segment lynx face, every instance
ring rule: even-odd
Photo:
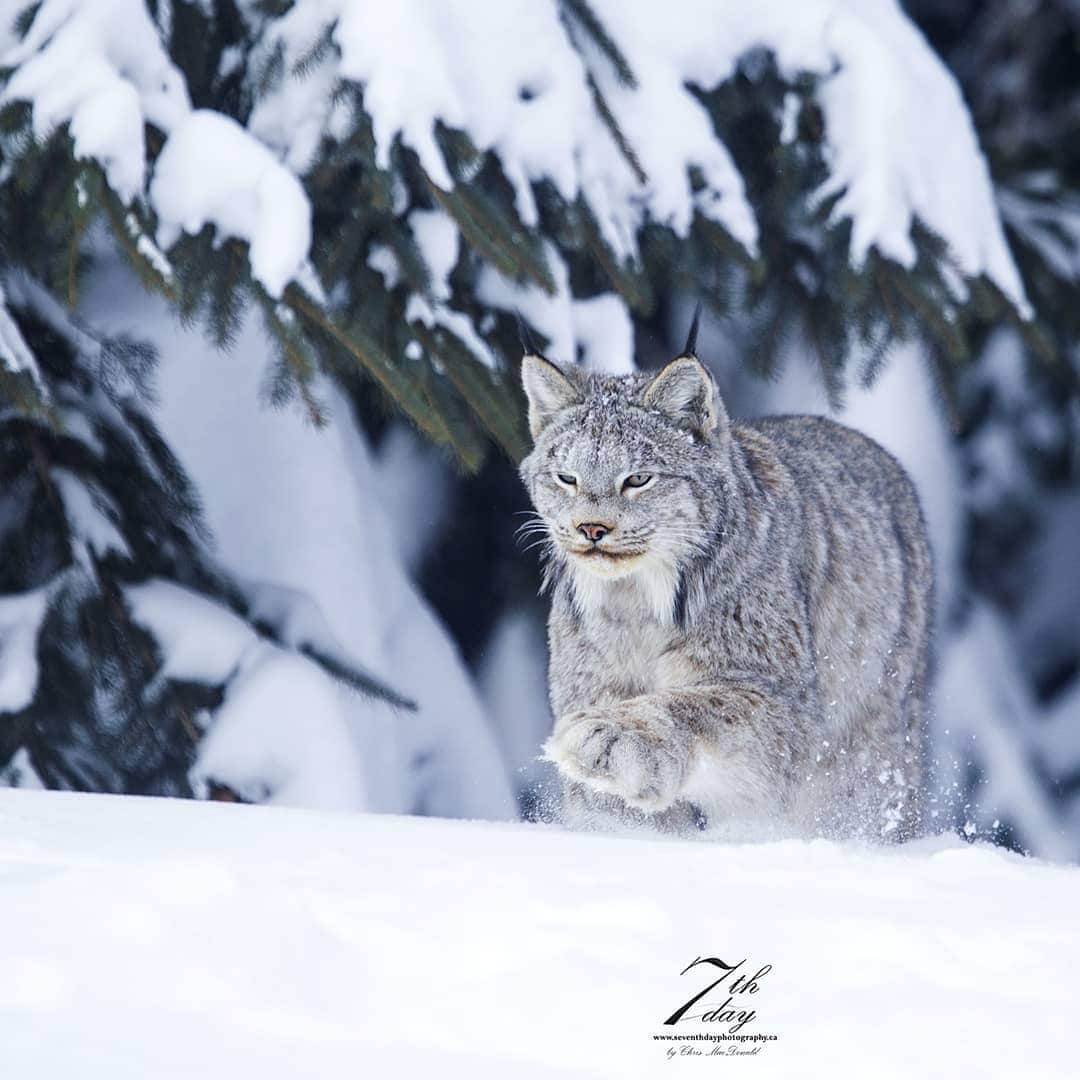
[[[522,365],[535,446],[520,470],[550,541],[550,555],[571,570],[579,600],[596,600],[603,581],[638,576],[644,583],[658,614],[672,607],[681,567],[710,544],[717,525],[719,487],[715,473],[725,451],[726,421],[710,376],[696,359],[682,356],[653,378],[639,375],[622,378],[567,376],[549,362],[530,355]]]

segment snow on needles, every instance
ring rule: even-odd
[[[47,609],[48,587],[44,586],[28,592],[0,597],[0,714],[19,712],[28,706],[35,694],[38,680],[37,643],[38,632]]]
[[[805,71],[821,78],[817,98],[824,111],[830,175],[817,197],[841,196],[832,213],[833,220],[852,219],[851,262],[860,266],[872,246],[909,269],[916,260],[910,231],[915,217],[946,240],[960,269],[969,276],[988,275],[1024,316],[1031,313],[997,214],[988,170],[957,84],[895,0],[777,0],[747,5],[739,0],[670,0],[662,5],[627,4],[617,0],[593,0],[598,15],[624,49],[635,72],[647,59],[641,78],[643,94],[647,79],[674,72],[680,83],[710,88],[731,75],[740,56],[760,46],[772,50],[782,73],[791,80]],[[671,140],[670,120],[653,117],[651,125],[638,130],[615,102],[613,109],[650,173],[649,143]],[[601,84],[606,94],[614,93],[609,79]]]
[[[166,132],[191,109],[184,77],[169,59],[142,0],[45,0],[23,40],[0,58],[0,65],[17,69],[0,97],[0,103],[21,100],[32,103],[34,134],[43,139],[59,126],[69,123],[77,157],[97,159],[105,171],[110,185],[127,202],[142,192],[145,179],[144,123],[151,122]]]
[[[259,638],[246,622],[222,605],[188,589],[161,579],[153,579],[144,583],[125,587],[125,598],[135,622],[147,629],[159,644],[163,655],[162,676],[174,679],[221,686],[228,681],[247,652],[257,644]]]
[[[578,349],[587,368],[611,374],[626,374],[633,370],[633,325],[623,301],[615,293],[604,293],[585,300],[577,300],[572,296],[566,264],[553,244],[544,241],[544,255],[557,286],[554,296],[533,285],[513,281],[491,266],[484,266],[477,279],[477,297],[493,307],[520,314],[549,340],[545,351],[554,359],[573,364],[578,358]]]
[[[125,588],[125,597],[135,621],[149,630],[161,646],[163,656],[162,677],[224,687],[224,699],[214,714],[189,776],[196,794],[205,796],[211,782],[223,783],[247,799],[327,809],[356,809],[363,804],[360,761],[348,725],[345,693],[315,662],[260,639],[249,624],[222,605],[169,581],[155,579]],[[5,610],[0,606],[0,633]]]
[[[0,284],[0,362],[10,373],[17,374],[23,372],[28,373],[38,386],[43,388],[35,357],[23,338],[21,332],[6,307],[6,295],[2,284]]]
[[[585,200],[613,251],[632,259],[641,227],[652,220],[685,236],[696,213],[717,221],[750,251],[757,245],[757,226],[741,177],[693,88],[713,88],[731,76],[740,57],[755,49],[769,49],[786,78],[812,73],[825,117],[830,175],[817,197],[837,197],[832,220],[851,219],[851,261],[859,265],[872,247],[909,268],[916,258],[910,230],[916,218],[944,238],[964,275],[987,275],[1025,316],[1030,311],[994,205],[988,171],[956,82],[894,0],[668,0],[663,4],[594,0],[595,11],[628,61],[636,83],[628,85],[555,0],[394,0],[298,0],[283,17],[265,22],[257,50],[281,48],[290,71],[329,30],[338,53],[305,77],[290,77],[256,103],[248,130],[218,113],[191,112],[186,88],[141,0],[44,0],[26,37],[0,59],[14,70],[1,99],[30,101],[38,135],[69,122],[77,156],[98,159],[116,191],[129,202],[146,190],[143,126],[147,120],[169,134],[150,193],[165,243],[208,224],[250,242],[253,273],[274,296],[305,268],[311,238],[310,207],[296,176],[310,167],[322,135],[340,139],[350,126],[334,90],[340,79],[360,85],[373,122],[378,162],[388,169],[396,140],[415,151],[433,183],[449,190],[456,182],[434,136],[438,123],[467,132],[477,148],[497,153],[525,224],[539,221],[532,184],[548,180],[567,201]],[[640,172],[616,143],[594,104],[590,81],[602,92],[635,155]],[[705,183],[697,192],[689,181],[692,167]]]
[[[216,225],[220,235],[244,239],[250,242],[251,271],[272,296],[279,296],[289,281],[300,275],[311,244],[311,207],[298,178],[275,159],[271,152],[232,119],[209,109],[192,112],[174,129],[157,162],[149,195],[159,215],[158,243],[167,248],[177,241],[181,231],[197,234],[207,222]]]
[[[311,243],[310,205],[299,181],[259,141],[229,117],[210,111],[192,111],[184,77],[169,59],[143,0],[45,0],[24,40],[0,58],[0,65],[16,69],[0,96],[0,103],[19,100],[31,102],[34,133],[41,139],[68,123],[76,157],[96,160],[104,168],[109,184],[126,203],[142,196],[146,185],[145,123],[152,123],[169,136],[157,163],[148,198],[159,218],[159,243],[168,248],[183,232],[196,233],[209,222],[224,236],[249,241],[252,274],[276,297],[290,280],[302,274]]]
[[[406,318],[421,322],[428,327],[441,326],[452,332],[488,367],[493,369],[497,366],[495,357],[488,345],[475,331],[472,320],[467,314],[453,310],[448,304],[451,296],[449,277],[459,257],[460,239],[456,222],[441,210],[415,210],[408,216],[408,223],[418,246],[422,253],[430,275],[430,300],[414,294],[407,303]],[[375,255],[374,263],[382,262],[385,256]]]
[[[749,5],[736,0],[672,0],[662,5],[595,0],[595,11],[629,61],[637,86],[626,86],[578,30],[579,54],[572,46],[556,4],[522,0],[483,5],[472,0],[402,0],[390,6],[375,0],[302,0],[269,32],[295,62],[329,26],[339,50],[338,75],[364,86],[365,106],[372,114],[379,162],[387,168],[395,139],[414,149],[433,182],[450,189],[454,181],[433,134],[437,121],[467,131],[480,150],[494,149],[515,192],[517,210],[526,225],[538,221],[530,183],[548,179],[566,200],[585,199],[613,250],[626,257],[636,253],[636,231],[649,219],[686,234],[695,211],[715,220],[752,251],[758,231],[739,173],[690,86],[712,88],[732,75],[739,57],[756,48],[771,49],[786,77],[809,73],[821,78],[819,97],[825,116],[832,175],[818,197],[840,195],[832,218],[852,220],[851,257],[859,265],[872,246],[909,268],[916,258],[910,232],[915,216],[946,239],[960,268],[969,275],[987,274],[1025,315],[1029,309],[995,209],[988,173],[956,82],[893,0],[779,0]],[[317,86],[301,86],[262,102],[254,123],[288,155],[291,142],[283,115],[304,116],[304,153],[313,153]],[[646,175],[643,183],[596,113],[588,84],[594,77]],[[694,165],[706,186],[695,194],[687,172]],[[324,126],[332,132],[335,120],[329,100],[323,103]]]
[[[623,258],[636,254],[636,232],[650,217],[686,234],[696,205],[686,168],[698,165],[711,188],[698,209],[717,220],[749,249],[756,245],[756,226],[739,177],[725,147],[715,138],[705,109],[682,85],[682,73],[647,49],[629,60],[650,74],[638,93],[612,97],[618,118],[656,173],[644,186],[596,110],[589,84],[590,73],[569,38],[557,3],[513,0],[488,5],[470,0],[399,0],[392,5],[373,0],[303,0],[271,31],[292,63],[304,56],[328,25],[340,52],[339,77],[363,85],[365,107],[372,115],[379,165],[388,169],[395,139],[414,149],[433,183],[450,190],[455,182],[434,136],[437,121],[467,132],[478,149],[495,151],[515,194],[516,210],[527,226],[539,221],[531,183],[548,179],[568,202],[584,197],[609,244]],[[289,131],[275,116],[280,112],[311,118],[311,88],[299,85],[308,107],[299,109],[291,92],[264,101],[252,122],[271,137]],[[331,103],[324,102],[325,123],[333,125]],[[306,127],[305,148],[316,145]],[[612,17],[609,26],[617,32],[619,19]]]

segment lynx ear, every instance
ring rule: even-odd
[[[576,383],[554,364],[537,354],[529,354],[524,357],[521,366],[522,383],[528,402],[528,422],[534,441],[556,414],[580,401],[580,390]]]
[[[655,377],[646,389],[642,400],[645,406],[663,412],[679,425],[686,428],[704,440],[715,441],[723,435],[727,428],[727,416],[712,377],[702,363],[693,355],[683,355],[670,362]]]

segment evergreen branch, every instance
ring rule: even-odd
[[[208,322],[216,344],[220,348],[227,350],[232,348],[242,328],[248,264],[247,256],[240,244],[231,240],[221,252],[221,257],[214,260],[208,292]]]
[[[479,469],[484,459],[486,447],[484,441],[475,434],[466,414],[458,411],[458,403],[450,393],[453,383],[446,379],[444,372],[435,370],[433,365],[425,365],[421,370],[420,391],[430,413],[442,427],[444,431],[443,442],[454,449],[457,459],[466,473],[473,473]]]
[[[334,47],[333,33],[335,25],[332,21],[325,26],[309,49],[292,65],[291,74],[295,77],[303,79],[309,77],[319,65],[323,62]]]
[[[612,284],[631,308],[645,315],[650,314],[656,304],[649,279],[640,271],[624,267],[602,237],[599,226],[584,199],[580,195],[573,208],[581,228],[581,233],[593,257],[604,271]]]
[[[0,400],[8,404],[17,415],[39,420],[48,423],[51,411],[43,395],[40,387],[30,373],[25,371],[12,371],[0,362]]]
[[[542,251],[538,250],[529,236],[513,227],[491,201],[475,190],[460,185],[448,193],[427,177],[428,190],[436,201],[456,222],[464,239],[505,276],[516,281],[530,279],[549,295],[556,295],[557,286]]]
[[[269,54],[255,70],[253,79],[255,99],[266,97],[281,81],[285,72],[285,53],[283,40],[278,39],[275,43]]]
[[[860,384],[864,389],[869,389],[876,381],[884,369],[892,347],[892,342],[888,333],[882,333],[875,335],[868,331],[860,337],[866,352],[859,378]]]
[[[135,212],[126,210],[110,188],[105,185],[99,190],[100,204],[104,209],[110,228],[110,233],[117,242],[139,280],[150,291],[159,293],[174,304],[180,304],[180,293],[171,281],[167,280],[139,248],[127,225],[127,214]]]
[[[902,325],[889,293],[888,282],[882,266],[882,261],[875,249],[869,253],[870,270],[887,317],[893,336],[902,337]]]
[[[11,28],[16,38],[21,39],[26,36],[35,19],[38,12],[44,0],[35,0],[23,7],[16,15],[11,24]]]
[[[963,419],[960,413],[956,392],[955,382],[951,368],[951,359],[940,344],[934,341],[929,341],[924,351],[935,393],[935,399],[945,415],[948,427],[955,436],[963,430]]]
[[[704,215],[699,211],[695,211],[691,229],[706,241],[722,260],[735,262],[748,272],[752,282],[757,283],[764,281],[767,269],[764,259],[759,255],[752,254],[717,221]]]
[[[575,44],[573,32],[569,31],[570,19],[576,20],[611,63],[620,82],[629,89],[637,89],[638,83],[626,58],[586,0],[560,0],[560,15],[564,23],[568,28],[568,35]]]
[[[277,404],[285,404],[292,392],[298,393],[309,420],[316,428],[324,426],[326,419],[320,402],[314,397],[310,385],[317,372],[317,366],[299,338],[268,302],[263,302],[263,313],[269,332],[279,348],[284,367],[281,379],[272,382],[271,401]]]
[[[413,332],[427,350],[441,358],[443,371],[480,419],[483,424],[512,460],[520,461],[528,451],[526,440],[516,420],[516,409],[512,411],[507,396],[498,392],[502,387],[493,381],[491,372],[480,363],[457,336],[444,327],[433,331],[418,320],[409,324]]]
[[[804,331],[814,350],[830,410],[837,412],[842,411],[844,404],[844,384],[841,366],[836,363],[835,356],[829,346],[829,337],[824,331],[816,315],[815,306],[811,304],[805,309],[803,321]]]
[[[73,310],[77,305],[78,295],[77,278],[79,251],[80,242],[86,226],[86,215],[78,214],[75,218],[70,234],[67,267],[67,279],[66,298],[68,307]]]
[[[644,185],[648,183],[648,177],[636,153],[618,123],[592,72],[587,70],[586,80],[596,108],[603,122],[608,129],[617,147],[633,172],[639,184]]]
[[[391,219],[384,225],[381,233],[394,255],[402,275],[415,291],[431,299],[431,279],[430,270],[422,252],[411,231],[396,219]]]
[[[881,256],[880,262],[884,275],[908,304],[915,315],[931,332],[934,338],[957,360],[966,360],[970,358],[969,348],[960,328],[951,323],[921,290],[916,282],[904,268]]]
[[[296,647],[296,651],[314,662],[340,682],[365,696],[384,701],[392,706],[412,712],[418,711],[417,701],[401,694],[363,669],[351,663],[347,663],[335,656],[309,643],[303,643]]]
[[[474,455],[454,434],[438,410],[431,407],[432,403],[414,381],[408,379],[401,370],[370,343],[362,343],[356,334],[347,334],[329,318],[295,285],[289,285],[285,293],[285,301],[289,307],[311,323],[352,356],[386,393],[425,434],[435,442],[451,445],[464,461],[474,461]]]

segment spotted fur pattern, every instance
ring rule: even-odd
[[[522,363],[534,448],[521,466],[546,552],[546,583],[551,595],[549,686],[555,725],[544,752],[565,777],[564,813],[584,824],[616,817],[675,831],[752,820],[817,835],[903,838],[918,830],[922,732],[932,606],[932,562],[916,492],[900,465],[871,439],[827,419],[795,416],[731,424],[709,373],[694,357],[680,357],[654,378],[569,375],[537,356]],[[578,530],[583,523],[608,529],[597,543]]]

